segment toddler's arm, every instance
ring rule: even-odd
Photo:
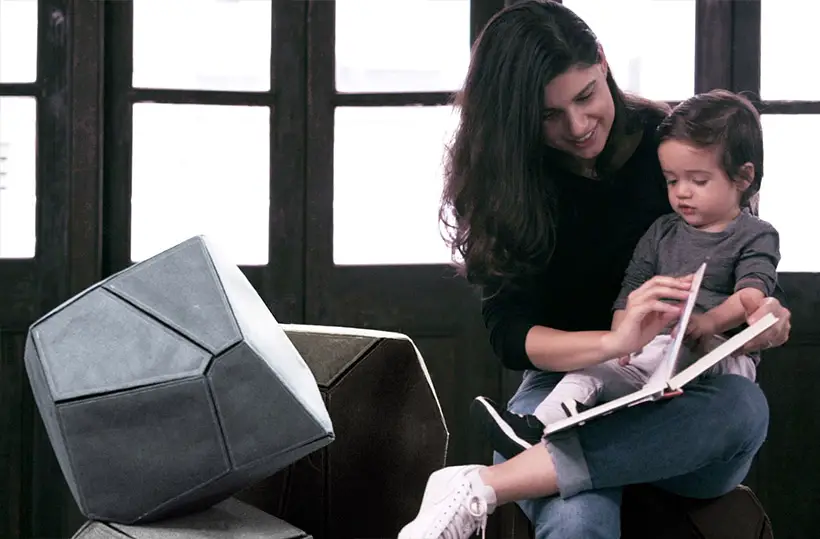
[[[757,288],[747,287],[737,291],[723,302],[723,303],[701,315],[701,321],[708,330],[707,332],[713,334],[721,334],[743,324],[746,320],[746,313],[741,300],[742,295],[749,299],[749,303],[762,301],[765,296],[764,292]]]
[[[756,219],[746,221],[744,229],[738,232],[746,238],[734,269],[735,285],[735,292],[721,304],[699,316],[688,333],[695,337],[699,337],[724,333],[745,323],[747,316],[740,298],[748,298],[750,304],[755,304],[773,293],[777,282],[777,266],[780,260],[779,245],[779,235],[774,227],[764,221]]]

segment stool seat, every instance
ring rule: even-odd
[[[622,539],[773,539],[773,534],[770,519],[750,487],[740,485],[725,495],[717,498],[702,500],[681,497],[649,485],[632,485],[624,489],[622,512]],[[518,539],[528,538],[534,539],[534,531],[527,518],[516,505],[510,504],[501,508],[497,513],[504,529],[500,536]]]
[[[648,485],[634,485],[625,489],[622,510],[622,539],[772,539],[772,529],[768,515],[751,489],[742,484],[721,497],[703,500],[681,497]]]

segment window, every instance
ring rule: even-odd
[[[255,0],[139,0],[134,3],[133,83],[135,87],[177,89],[248,91],[266,91],[270,89],[271,25],[271,2]]]
[[[15,0],[0,0],[0,83],[32,83],[36,81],[37,75],[37,28],[38,2],[34,0],[25,1]]]
[[[35,239],[36,193],[36,100],[31,97],[0,97],[0,178],[0,258],[34,258]]]
[[[603,48],[616,81],[623,90],[634,92],[651,99],[675,101],[689,97],[694,93],[696,0],[659,1],[655,0],[632,0],[627,4],[610,0],[564,0],[563,4],[571,9],[586,22],[596,35]]]
[[[460,88],[469,62],[470,18],[469,0],[419,0],[396,3],[382,0],[336,0],[336,88],[339,92],[352,93],[451,91]],[[419,28],[424,28],[425,38],[420,39]]]
[[[820,87],[814,67],[814,57],[815,35],[817,23],[820,18],[820,4],[813,2],[803,2],[799,0],[761,0],[761,48],[760,67],[761,71],[760,90],[761,97],[766,100],[820,100]]]
[[[205,234],[223,247],[231,259],[247,265],[265,265],[268,257],[268,233],[270,160],[269,155],[269,109],[265,107],[137,103],[133,109],[132,190],[132,260],[142,260],[196,235]]]
[[[784,115],[764,114],[762,118],[765,161],[759,212],[762,218],[772,223],[779,230],[782,261],[779,266],[780,272],[820,272],[820,257],[816,248],[816,232],[820,227],[816,202],[820,199],[820,172],[816,167],[806,166],[806,156],[811,156],[817,151],[815,135],[820,127],[820,114]]]
[[[761,0],[760,41],[760,89],[765,162],[760,201],[760,216],[773,224],[780,233],[782,259],[779,268],[780,272],[820,272],[820,254],[815,247],[816,242],[814,233],[820,225],[817,215],[816,204],[820,176],[814,166],[806,164],[816,152],[815,134],[820,127],[820,83],[814,77],[811,61],[815,22],[820,14],[820,9],[815,3],[792,0]]]
[[[37,25],[38,1],[0,0],[0,258],[33,258],[35,254],[36,236],[36,171],[37,83]]]
[[[441,263],[450,261],[450,251],[441,238],[438,222],[438,211],[442,188],[442,166],[443,150],[457,123],[457,113],[449,106],[423,107],[339,107],[335,113],[334,178],[334,262],[339,265],[372,264]]]
[[[250,266],[268,264],[270,197],[271,165],[270,145],[271,117],[278,112],[271,108],[272,1],[266,0],[140,0],[133,3],[133,42],[126,52],[133,58],[133,75],[124,91],[131,95],[131,261],[142,261],[195,235],[206,235],[222,246],[235,264]]]
[[[438,220],[438,209],[442,188],[442,169],[445,147],[457,123],[457,114],[449,104],[451,94],[461,87],[468,66],[470,50],[470,4],[468,0],[418,0],[399,4],[375,0],[336,0],[336,89],[339,93],[335,115],[334,144],[333,258],[336,265],[389,265],[450,263],[451,255],[441,236]],[[380,106],[378,93],[393,93],[392,106]],[[424,39],[419,37],[418,28],[424,28]],[[432,97],[421,92],[437,92]],[[416,106],[422,100],[426,106]]]

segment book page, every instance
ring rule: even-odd
[[[677,336],[670,345],[664,358],[641,389],[605,403],[600,403],[578,414],[556,422],[546,426],[545,434],[551,434],[584,423],[589,420],[614,412],[621,408],[632,406],[645,402],[655,400],[663,396],[669,384],[669,380],[674,371],[680,351],[686,327],[693,311],[706,267],[704,262],[694,275],[690,292],[684,307],[683,312],[676,325]]]
[[[724,342],[680,372],[670,379],[668,386],[669,390],[678,390],[716,364],[741,348],[748,342],[770,327],[779,320],[770,312],[758,321]]]
[[[675,327],[675,337],[669,348],[663,361],[659,363],[658,367],[644,387],[655,386],[660,383],[665,387],[667,382],[675,372],[685,333],[695,305],[706,268],[706,263],[703,263],[695,273],[689,295],[684,306],[683,312]]]

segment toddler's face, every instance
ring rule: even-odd
[[[678,140],[667,140],[660,144],[658,152],[662,169],[667,182],[669,200],[675,212],[682,216],[689,224],[697,228],[713,232],[723,230],[740,212],[740,202],[743,191],[748,187],[748,182],[740,180],[736,181],[730,179],[719,162],[720,156],[716,148],[699,148]]]

